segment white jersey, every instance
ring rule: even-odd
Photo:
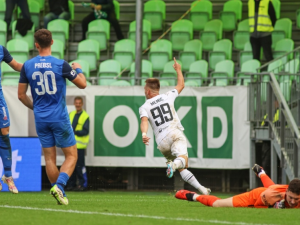
[[[165,94],[161,94],[152,98],[147,100],[139,109],[140,118],[147,117],[149,120],[155,135],[157,144],[159,144],[164,137],[173,130],[177,129],[184,130],[183,126],[182,126],[177,114],[175,110],[174,103],[175,100],[178,95],[178,90],[174,89]]]

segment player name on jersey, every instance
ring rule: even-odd
[[[150,102],[151,106],[152,106],[164,100],[163,99],[162,97],[156,100],[157,101]]]
[[[35,63],[35,68],[52,68],[52,67],[51,63]]]

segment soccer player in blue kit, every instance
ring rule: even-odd
[[[2,87],[0,83],[0,155],[4,168],[4,174],[2,177],[3,182],[8,185],[10,192],[15,193],[19,193],[14,183],[11,170],[12,164],[12,154],[10,141],[9,136],[10,119],[8,110],[4,96],[2,91]],[[0,63],[3,61],[15,70],[20,72],[23,65],[22,63],[19,63],[14,60],[6,48],[0,45]],[[0,69],[0,82],[1,82],[1,76],[2,74]],[[0,191],[2,190],[2,186],[0,182]]]
[[[83,89],[86,87],[86,80],[82,72],[81,67],[78,63],[73,63],[72,67],[65,61],[51,56],[51,46],[53,43],[51,32],[45,29],[40,29],[34,33],[35,45],[39,53],[39,55],[25,62],[21,71],[18,90],[18,96],[20,101],[26,106],[34,111],[36,130],[44,152],[46,167],[46,172],[52,186],[50,193],[57,201],[58,204],[68,205],[68,200],[65,193],[64,188],[75,167],[77,159],[77,152],[76,143],[72,127],[70,122],[65,100],[66,92],[66,78],[74,83],[78,88]],[[55,146],[62,148],[65,156],[65,160],[59,171],[56,165],[56,150]],[[30,84],[33,101],[25,94]]]

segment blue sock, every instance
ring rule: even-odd
[[[52,188],[56,183],[51,183]]]
[[[12,163],[12,154],[10,141],[9,137],[9,133],[8,135],[0,135],[0,156],[1,156],[4,168],[4,175],[7,177],[11,177],[12,175],[11,169]]]
[[[59,189],[62,190],[64,196],[66,196],[64,191],[64,187],[65,187],[69,179],[69,177],[66,173],[62,172],[60,172],[59,176],[56,183]]]

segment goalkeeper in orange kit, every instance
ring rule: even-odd
[[[266,175],[264,170],[259,165],[255,164],[252,169],[261,180],[264,186],[264,187],[255,188],[252,191],[241,194],[225,199],[221,199],[215,196],[209,195],[199,195],[194,192],[192,192],[185,190],[181,190],[176,193],[175,197],[179,199],[191,201],[197,201],[207,206],[216,207],[244,207],[267,208],[300,208],[300,179],[294,179],[287,185],[280,185],[276,184]]]

